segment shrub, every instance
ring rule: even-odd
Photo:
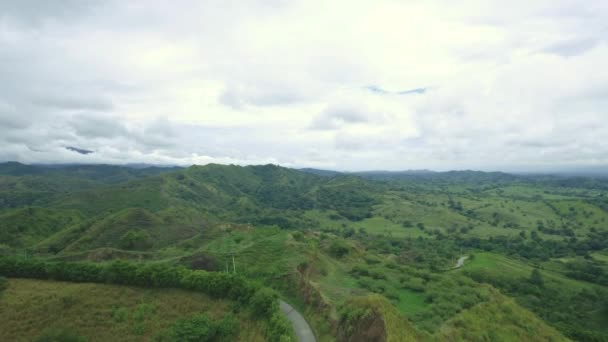
[[[543,287],[544,285],[544,281],[542,276],[539,270],[535,268],[535,269],[532,270],[529,280],[530,283],[539,287]]]
[[[290,335],[291,329],[291,325],[287,320],[284,315],[277,311],[271,316],[266,329],[266,334],[265,334],[269,341],[284,342],[291,341]]]
[[[239,330],[239,322],[235,316],[231,314],[227,314],[222,320],[217,323],[217,336],[222,340],[229,340],[237,334]]]
[[[347,244],[345,242],[338,240],[334,240],[330,245],[329,250],[330,254],[331,254],[335,257],[340,258],[344,256],[349,253],[349,248]]]
[[[278,294],[274,291],[270,289],[266,288],[261,288],[255,293],[251,299],[251,305],[254,313],[263,317],[271,317],[272,313],[278,311]]]
[[[304,236],[303,235],[301,232],[295,231],[297,232],[292,233],[292,238],[293,236],[294,240],[299,241],[300,241],[300,242],[304,240]]]
[[[122,322],[126,321],[128,318],[129,313],[127,309],[123,307],[119,307],[121,308],[113,308],[112,312],[112,316],[115,322],[119,323]]]
[[[124,249],[135,250],[143,250],[152,247],[151,238],[148,233],[142,230],[130,230],[121,237],[119,241],[119,246]]]
[[[351,274],[356,277],[361,276],[369,276],[370,272],[369,271],[366,267],[357,265],[355,265],[351,270]]]
[[[188,318],[177,320],[172,327],[168,331],[161,335],[157,336],[155,340],[160,341],[173,341],[178,342],[187,341],[222,341],[233,340],[238,333],[239,329],[239,322],[232,314],[226,315],[221,321],[214,321],[208,318],[207,314],[198,314]]]
[[[144,284],[137,284],[136,280],[137,266],[134,264],[123,261],[118,260],[111,263],[103,270],[103,278],[106,282],[110,283],[132,285],[146,285]]]
[[[195,342],[211,341],[215,337],[217,329],[211,320],[204,314],[199,314],[189,318],[177,320],[171,329],[170,337],[172,341]]]
[[[386,279],[386,276],[383,272],[379,271],[372,270],[370,273],[370,275],[373,279],[377,280]]]

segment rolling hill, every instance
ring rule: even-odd
[[[296,170],[270,165],[253,166],[213,165],[169,169],[163,168],[135,169],[110,166],[69,166],[53,168],[12,164],[0,164],[0,230],[0,254],[31,255],[52,260],[105,262],[116,259],[237,273],[275,289],[306,316],[321,341],[364,339],[375,335],[379,341],[409,338],[416,340],[483,340],[560,339],[601,340],[608,335],[607,321],[608,251],[608,183],[602,179],[517,175],[468,171],[347,174],[314,170]],[[462,269],[452,270],[456,259],[464,255],[472,256]],[[530,280],[533,271],[538,269],[542,282]],[[343,316],[349,310],[373,316]],[[349,325],[369,328],[345,330]]]

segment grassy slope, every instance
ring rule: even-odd
[[[43,208],[30,207],[11,210],[0,215],[0,242],[12,246],[18,247],[31,246],[39,241],[79,222],[83,219],[83,215],[77,211],[73,210],[51,210]]]
[[[529,278],[534,267],[523,262],[492,253],[476,253],[473,260],[466,263],[464,267],[459,271],[483,272],[491,277],[499,279],[503,278],[518,279],[522,281]],[[566,297],[574,296],[582,291],[594,292],[594,290],[602,290],[604,287],[595,284],[577,280],[566,277],[562,274],[549,269],[541,269],[540,272],[545,282],[545,288],[557,291],[562,296]],[[608,318],[608,313],[598,311],[587,311],[583,313],[586,316],[585,325],[589,328],[599,331],[606,332],[606,327],[605,323]]]
[[[211,319],[220,319],[232,309],[229,301],[213,299],[199,293],[170,289],[146,289],[131,287],[99,284],[58,282],[24,279],[9,279],[9,286],[0,296],[0,330],[3,340],[12,341],[28,341],[50,328],[67,328],[93,341],[138,341],[149,340],[157,334],[168,328],[178,319],[198,313],[207,313]],[[245,312],[238,315],[240,322],[240,330],[239,341],[264,341],[263,335],[260,327]]]
[[[434,337],[439,341],[532,341],[568,341],[565,337],[556,330],[545,323],[534,314],[518,305],[513,300],[495,292],[489,301],[478,304],[456,316],[447,322]]]
[[[482,270],[487,273],[493,274],[497,276],[509,276],[513,278],[525,278],[529,277],[534,267],[517,260],[493,253],[485,252],[475,254],[473,260],[466,262],[462,270]],[[599,286],[597,285],[568,278],[556,272],[548,270],[540,270],[541,274],[546,281],[548,286],[553,286],[565,287],[578,290],[585,289],[591,289]]]
[[[427,294],[402,287],[399,280],[413,271],[406,268],[391,269],[386,266],[390,259],[366,253],[354,245],[350,256],[340,259],[331,258],[327,253],[326,246],[329,240],[317,240],[320,236],[314,233],[308,234],[302,241],[296,241],[289,233],[274,229],[232,229],[225,226],[226,231],[207,241],[202,248],[205,252],[215,256],[232,268],[230,252],[234,250],[238,272],[263,280],[276,287],[283,288],[284,295],[304,313],[320,335],[322,342],[331,340],[324,321],[318,320],[320,312],[313,310],[307,310],[292,288],[284,288],[286,277],[295,272],[297,266],[305,262],[311,266],[309,280],[331,306],[337,309],[351,298],[365,298],[371,291],[361,286],[360,281],[366,281],[385,288],[385,292],[398,295],[398,300],[385,301],[380,311],[388,324],[393,327],[390,334],[397,334],[402,323],[394,322],[398,316],[400,320],[409,318],[412,329],[422,336],[432,336],[422,331],[422,327],[438,325],[432,330],[455,334],[460,327],[449,322],[473,309],[460,308],[460,312],[443,319],[428,321],[428,318],[416,316],[421,312],[426,312],[432,317],[435,310],[452,302],[449,291],[466,292],[472,295],[478,291],[485,293],[481,303],[486,303],[460,319],[469,323],[477,314],[480,321],[475,327],[489,331],[495,329],[501,330],[498,336],[507,336],[510,332],[515,336],[530,336],[537,331],[548,336],[561,336],[528,311],[513,303],[508,303],[496,292],[489,293],[486,288],[477,290],[471,281],[460,278],[459,272],[447,273],[440,277],[435,276],[426,286],[443,288],[441,297],[435,297],[436,307],[426,301]],[[354,265],[366,265],[369,270],[383,273],[388,279],[374,280],[368,277],[355,278],[349,272]],[[499,313],[502,320],[483,320],[482,308],[487,308],[488,312]],[[534,317],[533,321],[526,323],[510,316],[513,311],[515,315],[524,312],[523,317]],[[414,275],[408,275],[408,281],[423,281]],[[475,259],[483,262],[483,255]],[[365,259],[377,260],[370,264]],[[457,281],[451,281],[456,276]]]

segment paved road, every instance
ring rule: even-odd
[[[453,268],[459,268],[463,266],[465,260],[468,259],[468,256],[464,256],[460,257],[457,261],[457,263],[455,267]]]
[[[291,323],[297,338],[299,342],[317,342],[313,332],[309,325],[300,313],[295,310],[292,306],[281,300],[280,301],[280,308],[283,313],[287,316]]]

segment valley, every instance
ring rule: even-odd
[[[34,260],[67,265],[86,263],[110,267],[117,261],[237,276],[270,289],[304,316],[319,341],[545,340],[606,341],[608,329],[608,180],[599,178],[509,174],[466,171],[438,173],[376,173],[346,174],[292,169],[269,165],[257,166],[211,165],[182,168],[132,168],[116,166],[91,166],[47,167],[8,163],[0,165],[0,252],[2,258]],[[258,336],[263,322],[248,322],[247,310],[242,311],[241,327],[243,336]],[[28,281],[9,276],[9,286],[0,301],[15,297],[12,283]],[[86,335],[85,327],[73,326],[74,330]]]

